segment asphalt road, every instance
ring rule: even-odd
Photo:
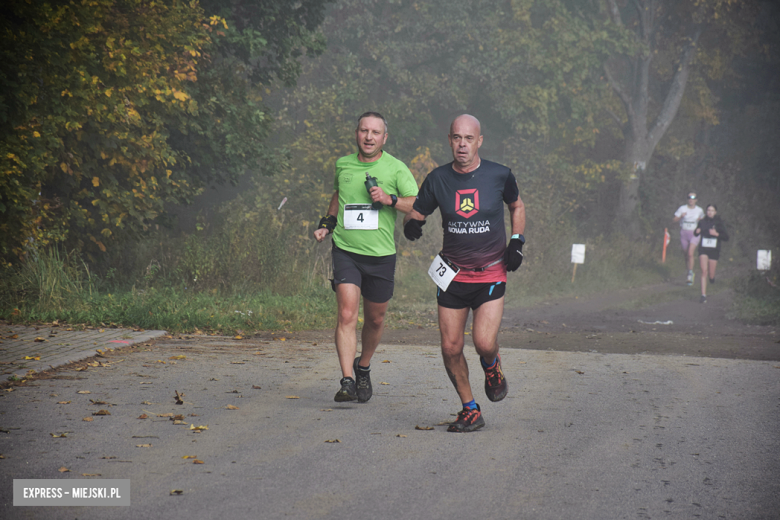
[[[77,371],[78,364],[0,394],[0,518],[181,518],[402,519],[409,518],[574,519],[691,518],[776,519],[780,513],[780,361],[631,353],[526,349],[521,342],[503,350],[503,366],[511,387],[507,399],[493,404],[483,397],[481,372],[471,349],[472,383],[488,424],[470,435],[446,433],[446,425],[461,406],[447,378],[436,345],[384,344],[372,362],[375,396],[366,404],[333,403],[339,375],[333,344],[326,341],[269,335],[264,339],[237,341],[225,338],[160,339],[107,354],[99,366]],[[25,478],[68,479],[131,479],[130,507],[13,507],[12,480]],[[539,331],[515,331],[526,342],[540,336]],[[184,393],[183,404],[175,404],[175,392]],[[165,414],[183,415],[180,425]],[[92,415],[102,409],[111,415]]]

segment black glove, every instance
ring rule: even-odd
[[[318,228],[326,228],[329,234],[333,232],[337,224],[337,217],[330,215],[326,215],[319,220]]]
[[[426,224],[426,220],[419,220],[412,218],[404,226],[404,235],[408,240],[413,241],[422,237],[422,226]]]
[[[510,241],[505,252],[504,259],[508,271],[513,272],[517,270],[522,263],[524,256],[522,252],[522,248],[524,244],[519,238],[515,238],[510,240]]]

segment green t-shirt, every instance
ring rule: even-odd
[[[378,228],[370,230],[362,229],[345,229],[344,208],[346,204],[371,204],[371,199],[365,187],[366,172],[377,179],[378,186],[387,194],[402,197],[417,196],[418,187],[412,174],[405,164],[392,156],[384,150],[381,157],[376,161],[367,163],[358,160],[357,153],[342,157],[337,160],[334,188],[339,194],[338,224],[333,233],[333,240],[337,247],[350,252],[372,256],[385,256],[395,254],[394,229],[398,210],[385,205],[378,213]]]

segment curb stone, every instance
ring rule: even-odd
[[[37,326],[12,325],[0,322],[0,372],[3,380],[14,376],[22,378],[31,370],[40,372],[94,356],[97,349],[119,348],[151,340],[168,333],[160,330],[138,330],[119,328],[97,328],[85,330],[66,330],[64,326],[45,324]],[[40,359],[25,359],[25,357],[40,357]]]

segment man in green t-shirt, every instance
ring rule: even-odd
[[[326,216],[321,219],[313,237],[320,243],[328,234],[333,233],[333,288],[336,293],[338,308],[335,341],[343,377],[340,381],[341,388],[335,396],[334,401],[368,401],[372,395],[370,375],[370,361],[379,343],[383,329],[386,310],[393,291],[396,255],[394,233],[397,210],[407,213],[411,211],[418,189],[415,179],[404,164],[382,149],[388,138],[387,121],[378,112],[366,112],[359,117],[355,135],[359,152],[337,159],[333,193]],[[361,294],[363,298],[364,320],[361,355],[358,359],[356,330]]]

